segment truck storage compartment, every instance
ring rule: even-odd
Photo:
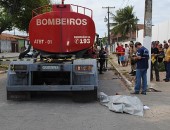
[[[94,76],[93,74],[84,74],[86,73],[82,74],[84,73],[80,74],[76,73],[74,75],[74,85],[93,85],[94,83],[94,79],[95,81]]]
[[[70,73],[69,71],[42,71],[44,72],[34,71],[36,72],[32,72],[32,85],[70,85],[71,81],[70,76],[71,78]]]

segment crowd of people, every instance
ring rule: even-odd
[[[117,57],[118,61],[117,61],[120,66],[125,67],[129,65],[131,66],[131,71],[128,73],[132,76],[136,76],[136,82],[135,89],[135,93],[138,93],[138,91],[140,87],[139,85],[142,80],[143,84],[142,94],[146,94],[146,73],[148,68],[148,64],[149,58],[151,59],[151,73],[150,78],[151,81],[155,79],[158,83],[160,81],[159,70],[159,64],[160,64],[164,65],[166,76],[163,80],[166,82],[169,82],[170,80],[170,38],[167,43],[165,40],[162,45],[159,41],[153,41],[151,44],[151,48],[146,48],[139,42],[134,43],[133,41],[129,41],[131,42],[128,44],[122,45],[124,44],[117,43],[116,52]],[[99,65],[99,74],[103,74],[103,70],[107,68],[107,66],[109,51],[107,46],[103,47],[102,46],[100,50],[96,48],[96,52],[98,60]],[[150,58],[149,56],[149,51],[151,51],[151,57]]]
[[[133,77],[136,73],[136,62],[137,61],[133,60],[133,58],[136,54],[136,49],[133,41],[131,41],[128,46],[128,44],[125,44],[125,48],[123,44],[117,43],[116,52],[118,59],[118,64],[124,66],[122,67],[128,66],[130,60],[131,66],[131,72],[128,74],[132,74]]]
[[[169,42],[164,41],[162,45],[159,41],[153,41],[151,44],[151,82],[154,79],[153,72],[155,73],[155,78],[158,83],[160,81],[159,72],[159,64],[164,63],[164,67],[166,72],[166,76],[165,79],[162,79],[166,82],[169,82],[170,80],[170,69],[169,65],[170,59],[170,51],[169,53],[170,47],[170,40],[167,41]],[[116,51],[118,59],[118,64],[121,65],[123,66],[121,67],[127,66],[129,63],[130,61],[131,68],[131,72],[129,74],[133,75],[131,76],[136,76],[136,74],[137,60],[135,60],[136,54],[138,49],[135,46],[134,42],[132,41],[131,40],[129,44],[125,44],[125,48],[122,44],[118,43],[117,46]]]
[[[118,58],[118,62],[119,66],[121,63],[122,67],[123,67],[128,65],[128,61],[130,61],[131,68],[131,72],[129,74],[133,75],[131,76],[136,76],[134,91],[132,94],[139,94],[140,89],[142,90],[141,94],[145,94],[146,96],[147,82],[147,78],[146,78],[148,66],[149,65],[148,60],[149,62],[149,58],[151,58],[151,76],[150,74],[151,79],[150,80],[152,81],[154,79],[153,72],[155,73],[155,79],[158,83],[160,81],[159,70],[159,64],[163,64],[165,69],[166,75],[167,76],[163,79],[165,82],[169,82],[170,80],[170,38],[167,43],[165,40],[162,45],[159,41],[153,41],[151,44],[151,48],[146,48],[139,42],[134,43],[132,40],[129,44],[130,45],[125,44],[125,48],[123,45],[119,44],[117,44],[116,53]],[[149,51],[151,51],[151,57],[149,57]],[[142,80],[142,84],[141,82]]]
[[[124,44],[117,43],[116,52],[118,63],[120,66],[125,67],[129,65],[131,66],[131,72],[128,73],[132,75],[130,76],[136,76],[134,91],[132,94],[139,94],[140,90],[142,90],[141,94],[142,94],[146,95],[147,85],[147,72],[149,65],[149,60],[151,57],[151,80],[150,78],[151,82],[154,78],[153,71],[155,74],[155,79],[158,83],[160,81],[159,70],[159,64],[163,63],[166,72],[166,76],[163,80],[166,82],[169,82],[170,80],[170,38],[167,43],[165,40],[162,45],[159,41],[154,41],[151,43],[151,47],[150,49],[145,47],[139,42],[134,43],[133,40],[132,42],[131,40],[129,44],[122,45]],[[99,74],[103,74],[103,70],[107,67],[107,63],[109,54],[109,51],[107,45],[104,49],[102,46],[100,50],[98,50],[96,46],[96,49],[98,61],[98,62],[100,65],[99,70]],[[151,56],[150,58],[149,53],[151,50]]]
[[[166,76],[165,79],[162,79],[166,82],[169,82],[170,80],[170,38],[167,43],[165,40],[163,44],[162,44],[158,41],[154,41],[152,42],[151,53],[151,80],[153,80],[153,71],[155,71],[155,75],[156,81],[160,82],[158,81],[160,81],[159,72],[159,67],[158,69],[159,64],[163,62],[164,63],[164,67],[166,72]]]

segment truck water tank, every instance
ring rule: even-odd
[[[51,11],[36,15],[30,22],[29,29],[29,34],[30,42],[32,45],[34,49],[51,53],[71,53],[80,51],[86,49],[90,48],[94,44],[95,36],[95,25],[93,20],[91,17],[81,13],[72,11],[71,5],[53,5]],[[85,7],[84,10],[86,9]]]

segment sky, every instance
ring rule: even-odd
[[[89,8],[93,10],[93,19],[95,23],[96,27],[96,33],[98,33],[100,37],[105,37],[103,36],[107,35],[107,24],[108,23],[104,22],[105,15],[107,18],[107,9],[103,9],[102,7],[106,7],[110,6],[111,7],[116,7],[110,10],[111,13],[115,14],[116,10],[117,10],[124,7],[128,5],[130,5],[134,6],[134,10],[135,14],[138,18],[139,19],[139,23],[142,24],[144,23],[144,16],[145,0],[65,0],[65,3],[68,4],[73,4],[83,6]],[[153,18],[152,20],[152,24],[155,25],[162,22],[167,21],[170,19],[170,13],[169,15],[170,9],[168,5],[170,5],[170,0],[152,0],[153,2],[153,10],[152,14]],[[61,3],[61,0],[51,0],[53,4],[54,3]],[[15,34],[24,34],[23,32],[19,32],[16,28],[15,30]],[[113,22],[112,18],[111,20],[110,18],[110,22]],[[9,32],[14,34],[14,31],[11,32]],[[6,31],[7,33],[10,31]]]

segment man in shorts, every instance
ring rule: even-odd
[[[123,45],[121,45],[118,53],[120,54],[119,60],[124,68],[125,65],[125,47],[124,49]]]

